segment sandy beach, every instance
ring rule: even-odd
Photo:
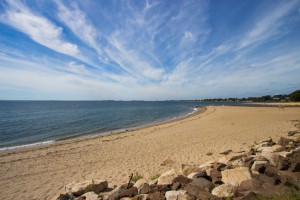
[[[288,131],[296,129],[293,124],[295,120],[300,120],[300,107],[287,107],[283,110],[273,107],[265,107],[209,106],[205,112],[177,121],[162,124],[119,134],[96,138],[61,142],[48,146],[11,152],[0,152],[0,183],[1,199],[51,199],[58,191],[63,192],[63,186],[74,181],[82,181],[95,178],[108,180],[110,185],[127,182],[130,174],[136,172],[141,174],[146,178],[162,173],[172,168],[180,169],[182,164],[199,164],[220,157],[220,152],[227,150],[239,151],[245,149],[254,142],[271,137],[275,140],[282,136],[286,136]],[[212,152],[211,156],[205,155]]]

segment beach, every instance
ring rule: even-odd
[[[220,152],[230,150],[236,152],[247,149],[255,141],[259,141],[271,137],[275,140],[282,136],[286,136],[288,131],[295,130],[294,124],[295,120],[300,120],[300,107],[285,107],[283,111],[277,107],[252,107],[230,106],[208,106],[206,110],[195,115],[179,120],[117,134],[101,137],[64,141],[49,145],[33,148],[0,153],[0,190],[2,199],[50,199],[57,195],[57,191],[64,193],[64,185],[74,181],[78,182],[93,179],[106,179],[111,186],[115,184],[126,183],[130,174],[137,172],[147,178],[164,172],[172,168],[181,169],[181,164],[198,164],[221,157]]]

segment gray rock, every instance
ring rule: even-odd
[[[191,179],[195,178],[206,177],[207,177],[207,173],[205,172],[194,172],[190,174],[187,176],[187,177]]]
[[[213,189],[211,193],[213,194],[211,195],[214,195],[218,197],[224,198],[229,197],[233,197],[235,192],[235,187],[231,185],[224,184],[219,186],[218,186]]]
[[[83,198],[81,199],[90,200],[100,200],[100,199],[97,194],[96,194],[93,192],[89,192],[87,193],[86,193],[81,196]]]
[[[214,188],[214,184],[213,183],[209,181],[204,178],[194,178],[191,183],[188,183],[195,186],[199,186],[197,187],[204,189],[208,191],[210,191]]]
[[[158,178],[158,183],[156,184],[163,185],[171,185],[174,178],[178,176],[178,174],[176,170],[175,169],[171,169],[173,170],[168,171],[163,174]]]
[[[75,195],[79,196],[85,193],[92,191],[97,194],[98,194],[102,191],[108,187],[108,182],[104,180],[99,180],[96,179],[92,180],[79,183],[75,183],[75,182],[69,184],[65,187],[65,191],[73,193]]]
[[[166,198],[166,200],[194,200],[194,199],[187,191],[183,190],[180,190],[176,191],[170,191],[166,192],[165,196]]]
[[[225,170],[221,172],[222,176],[222,181],[226,184],[228,184],[234,186],[239,186],[241,182],[252,178],[252,176],[249,169],[246,167],[237,167],[239,168],[229,169]]]
[[[266,168],[268,167],[269,162],[267,161],[255,161],[252,166],[251,169],[253,171],[259,172],[260,173],[264,173]]]

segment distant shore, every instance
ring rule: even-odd
[[[281,136],[286,136],[287,132],[294,129],[293,123],[300,120],[300,107],[287,107],[283,110],[273,107],[214,106],[208,106],[207,110],[182,119],[134,130],[126,131],[122,133],[92,138],[69,140],[41,147],[17,151],[0,153],[0,187],[2,199],[40,199],[44,197],[49,200],[59,191],[63,191],[63,186],[74,181],[81,181],[96,178],[110,180],[113,185],[128,181],[128,176],[132,173],[137,172],[147,178],[166,171],[171,168],[180,169],[182,164],[197,164],[220,157],[219,153],[226,150],[239,151],[246,148],[254,142],[271,137],[276,140]]]

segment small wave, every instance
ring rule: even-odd
[[[0,148],[0,151],[6,151],[18,149],[23,148],[27,148],[37,146],[49,144],[55,143],[55,141],[53,140],[49,141],[48,141],[33,143],[24,145],[14,146],[8,147],[4,147]]]

